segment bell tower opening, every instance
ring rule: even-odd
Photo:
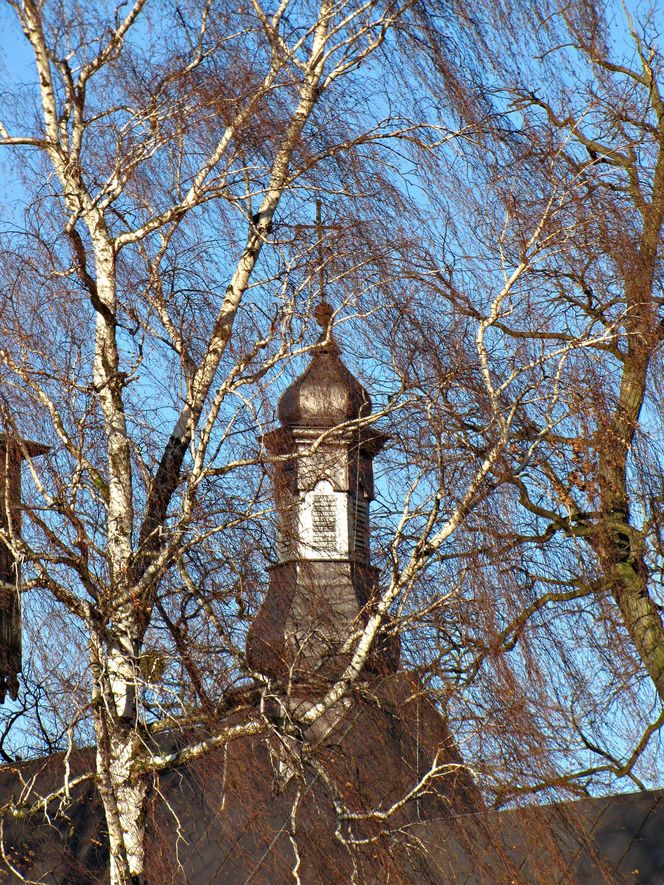
[[[308,538],[308,545],[314,554],[329,555],[339,554],[343,546],[343,539],[339,535],[338,527],[339,523],[338,514],[342,502],[332,488],[329,482],[323,481],[318,483],[315,489],[307,495],[308,501],[304,511],[306,518],[303,535]]]

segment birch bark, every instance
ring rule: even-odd
[[[90,98],[103,71],[118,61],[132,29],[146,7],[146,0],[136,0],[122,19],[118,16],[99,43],[82,44],[83,63],[74,52],[64,55],[48,37],[51,24],[43,4],[28,0],[15,9],[33,53],[37,71],[44,132],[39,137],[15,138],[2,128],[0,139],[6,145],[28,144],[44,152],[57,180],[68,220],[64,231],[72,250],[75,271],[88,296],[95,319],[91,390],[99,410],[105,449],[104,469],[93,468],[75,445],[52,400],[43,391],[40,398],[57,421],[57,433],[68,450],[90,474],[103,501],[108,575],[101,586],[80,563],[93,599],[86,613],[92,673],[92,715],[96,737],[96,775],[108,825],[112,885],[143,882],[145,805],[152,765],[148,730],[142,714],[140,665],[143,639],[150,622],[157,584],[170,565],[165,561],[148,571],[164,552],[166,516],[181,479],[183,465],[232,335],[236,317],[266,243],[281,199],[301,172],[293,160],[305,141],[305,129],[321,96],[338,78],[360,65],[383,41],[387,30],[407,4],[348,3],[323,0],[289,44],[281,32],[288,1],[268,14],[257,0],[253,7],[268,61],[262,82],[254,94],[237,103],[218,140],[171,204],[133,226],[118,205],[135,169],[161,145],[159,126],[171,125],[169,118],[160,119],[158,100],[139,113],[116,107],[100,113]],[[274,90],[283,89],[283,133],[269,142],[275,145],[259,192],[260,204],[248,226],[247,237],[197,363],[183,351],[187,348],[174,324],[174,342],[186,364],[187,393],[147,493],[142,518],[137,524],[131,433],[126,413],[127,376],[123,366],[119,311],[118,262],[133,248],[149,250],[150,237],[166,245],[188,213],[211,199],[226,196],[223,162]],[[130,138],[133,125],[144,125],[144,143],[132,149],[125,160],[119,153],[104,183],[85,167],[86,140],[96,120],[127,112],[127,124],[117,130],[117,145]],[[198,40],[191,44],[191,62],[180,70],[182,77],[205,60],[211,6],[202,4]],[[166,76],[157,88],[165,90]]]

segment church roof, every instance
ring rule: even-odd
[[[352,704],[343,703],[311,728],[301,741],[276,734],[267,717],[264,732],[239,738],[190,763],[160,774],[149,800],[146,868],[150,880],[161,884],[274,883],[291,881],[295,859],[292,836],[298,842],[301,882],[349,882],[357,868],[360,882],[411,882],[397,833],[424,819],[468,814],[482,808],[480,795],[458,753],[445,720],[418,687],[417,678],[403,672],[367,684],[353,696]],[[85,783],[75,790],[65,815],[58,814],[59,802],[53,802],[47,819],[42,813],[17,820],[7,817],[4,843],[15,866],[29,881],[47,881],[55,885],[90,885],[107,882],[108,861],[101,803],[91,784]],[[364,847],[345,846],[336,835],[335,797],[341,797],[350,809],[361,812],[390,807],[408,793],[431,764],[437,750],[449,767],[416,801],[409,801],[386,823],[371,819],[354,823],[354,836],[367,841]],[[0,768],[0,807],[30,780],[34,799],[62,785],[64,761],[61,755]],[[88,748],[69,757],[73,776],[94,766],[94,752]],[[253,711],[251,699],[230,713],[224,725],[236,724]],[[171,751],[183,740],[182,734],[162,735],[161,750]],[[20,882],[0,862],[0,882]],[[303,761],[296,776],[293,771],[293,758]],[[285,741],[289,742],[290,754],[284,754]]]
[[[296,861],[293,845],[297,841],[301,882],[348,883],[353,875],[365,885],[389,881],[403,885],[504,885],[517,882],[532,885],[589,885],[593,883],[633,883],[647,885],[664,882],[664,791],[644,792],[497,812],[479,812],[456,802],[453,794],[427,797],[421,809],[411,802],[407,814],[378,824],[364,845],[345,847],[336,836],[331,796],[322,781],[313,775],[304,783],[296,822],[292,815],[297,783],[280,764],[277,743],[266,734],[241,739],[192,763],[163,774],[148,806],[147,871],[159,885],[239,885],[290,882]],[[29,880],[61,885],[101,885],[109,880],[101,803],[91,787],[83,785],[76,790],[66,818],[58,815],[55,802],[50,815],[6,822],[4,844],[12,862]],[[388,724],[395,711],[387,706],[384,722],[378,712],[346,721],[327,746],[340,757],[339,775],[355,781],[358,766],[375,780],[373,800],[390,797],[392,773],[398,773],[401,751],[408,753],[408,722]],[[0,768],[0,804],[21,791],[21,782],[34,777],[34,791],[42,792],[61,784],[63,759],[56,756]],[[74,773],[94,763],[89,749],[70,759]],[[13,884],[22,881],[0,863],[0,882]],[[378,728],[382,739],[374,744]]]

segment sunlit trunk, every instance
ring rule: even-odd
[[[145,774],[135,774],[134,766],[141,753],[141,738],[135,730],[115,727],[108,732],[97,745],[97,774],[101,797],[103,803],[108,833],[110,861],[110,885],[135,885],[143,881],[145,846],[145,807],[147,795],[147,782]],[[102,729],[110,725],[108,721],[101,725]]]

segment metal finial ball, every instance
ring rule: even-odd
[[[325,329],[329,326],[334,313],[332,306],[327,302],[323,300],[315,309],[313,314],[316,321],[321,328]]]

